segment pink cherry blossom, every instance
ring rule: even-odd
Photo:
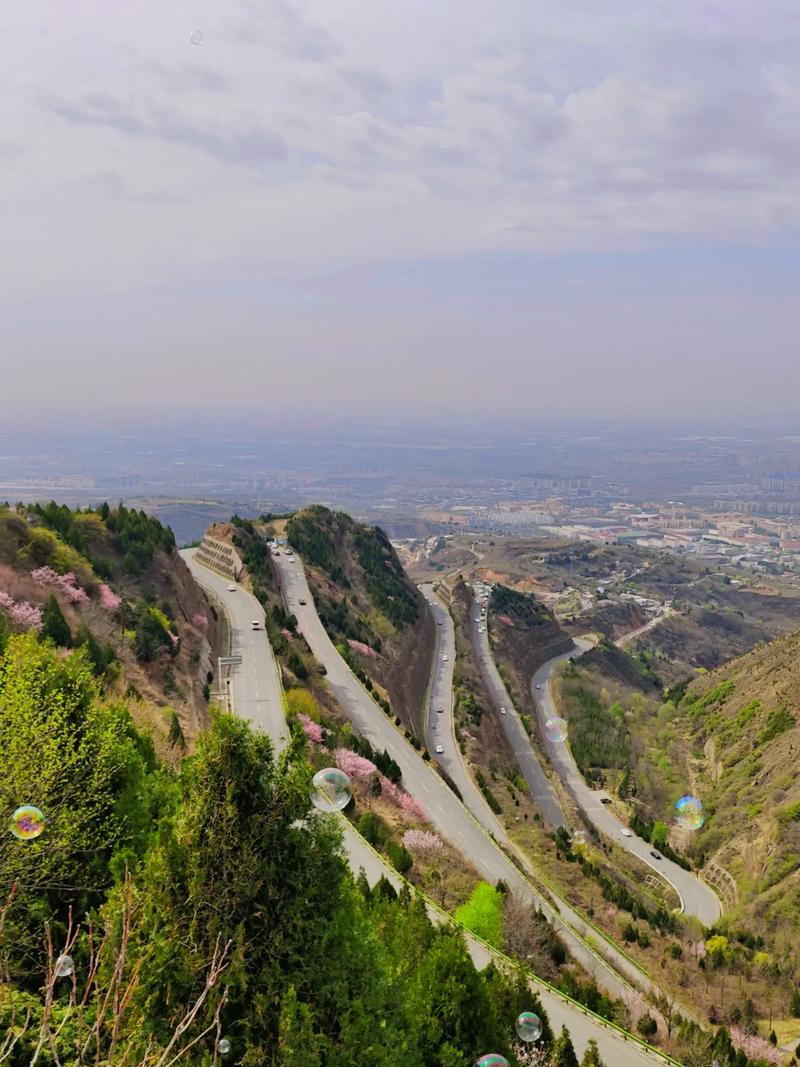
[[[107,584],[101,583],[99,589],[100,597],[99,597],[101,607],[110,612],[116,611],[119,607],[121,603],[121,597],[114,593]]]
[[[86,592],[75,584],[77,578],[72,571],[61,575],[48,566],[43,566],[31,572],[31,578],[38,584],[55,588],[59,591],[73,604],[81,604],[88,603],[89,598]]]
[[[337,767],[342,770],[351,778],[365,780],[377,772],[377,767],[369,760],[348,749],[339,748],[334,751],[334,759]]]
[[[204,614],[199,612],[193,614],[191,617],[192,624],[197,628],[204,632],[208,629],[208,617]]]
[[[394,802],[405,813],[411,817],[421,820],[426,820],[427,816],[425,810],[418,801],[381,774],[380,781],[382,789],[382,794]]]
[[[730,1026],[730,1035],[733,1045],[743,1051],[750,1060],[764,1060],[772,1064],[779,1065],[783,1063],[785,1056],[781,1051],[759,1036],[751,1034],[735,1026]]]
[[[352,639],[348,639],[347,643],[351,649],[362,655],[374,658],[377,657],[377,652],[370,646],[362,642]]]
[[[499,621],[503,622],[507,626],[513,627],[514,625],[513,621],[511,617],[507,615],[498,615],[497,617]]]
[[[298,719],[307,738],[315,744],[321,744],[324,732],[322,727],[305,714],[299,713]]]
[[[430,831],[417,829],[408,829],[402,836],[402,843],[409,851],[431,855],[441,853],[444,847],[441,838],[436,834]]]
[[[16,601],[8,594],[0,591],[0,606],[6,610],[14,624],[25,629],[41,630],[43,622],[41,609],[26,601]]]

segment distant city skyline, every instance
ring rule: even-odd
[[[594,420],[793,428],[800,380],[798,283],[800,279],[800,48],[795,5],[784,0],[679,0],[669,5],[617,0],[454,0],[364,5],[353,0],[201,0],[181,10],[147,0],[121,11],[94,0],[70,8],[35,0],[0,11],[6,59],[0,72],[0,228],[7,267],[0,296],[0,345],[7,426],[47,419],[119,426],[216,415],[219,422],[313,424],[317,419],[483,424]]]

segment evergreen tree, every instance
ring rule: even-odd
[[[568,1032],[565,1026],[562,1026],[561,1034],[553,1045],[551,1054],[550,1067],[580,1067]]]
[[[600,1057],[599,1051],[597,1043],[594,1039],[590,1039],[581,1062],[581,1067],[606,1067]]]
[[[43,640],[49,638],[58,646],[68,648],[72,646],[72,637],[70,628],[54,595],[52,593],[48,598],[43,611],[43,623],[40,635]]]

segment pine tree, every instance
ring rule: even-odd
[[[561,1034],[552,1047],[550,1063],[551,1067],[580,1067],[568,1032],[565,1026],[562,1026]]]
[[[581,1062],[581,1067],[606,1067],[600,1057],[599,1051],[597,1043],[594,1039],[590,1039]]]
[[[70,628],[54,595],[51,594],[48,598],[43,611],[43,625],[40,633],[41,639],[51,639],[57,646],[67,648],[72,647],[72,637]]]

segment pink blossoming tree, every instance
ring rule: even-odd
[[[321,744],[323,739],[323,728],[308,716],[300,712],[298,719],[307,738],[314,744]]]
[[[101,607],[109,612],[113,612],[117,610],[121,603],[121,597],[114,593],[107,584],[101,583],[99,589],[99,598]]]
[[[416,829],[408,829],[402,836],[403,845],[410,851],[425,855],[440,854],[444,848],[443,842],[439,836],[431,831]]]
[[[84,604],[89,602],[89,598],[85,590],[76,585],[76,576],[72,571],[61,575],[48,566],[43,566],[31,572],[31,578],[40,585],[57,589],[73,604]]]
[[[25,629],[41,630],[43,622],[41,609],[26,601],[15,601],[8,593],[0,592],[0,607],[4,608],[14,624]]]
[[[195,627],[203,632],[207,631],[208,625],[208,619],[206,615],[198,612],[193,614],[191,617],[191,622]]]
[[[377,772],[377,767],[368,759],[348,749],[339,748],[334,751],[334,759],[337,767],[343,771],[352,779],[365,781]]]

